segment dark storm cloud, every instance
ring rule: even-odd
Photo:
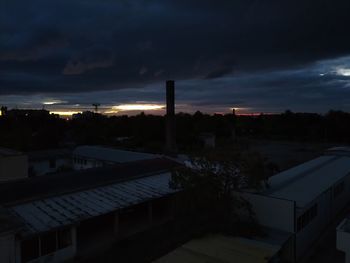
[[[192,101],[197,97],[199,105],[215,99],[220,103],[242,102],[242,99],[227,98],[228,94],[247,94],[246,99],[263,98],[272,103],[283,105],[274,96],[288,96],[297,90],[310,98],[325,94],[332,99],[332,92],[327,93],[331,82],[311,77],[307,71],[316,61],[342,56],[350,53],[350,37],[348,33],[350,1],[313,0],[285,1],[269,0],[263,1],[255,0],[205,1],[183,0],[137,0],[133,1],[119,0],[73,0],[34,1],[13,0],[0,2],[0,94],[63,94],[139,88],[135,92],[143,96],[142,88],[169,78],[188,80],[191,85],[182,99]],[[302,69],[299,76],[279,73],[292,68]],[[223,92],[215,94],[211,88],[216,79]],[[196,85],[201,85],[200,93],[196,91]],[[339,86],[339,77],[333,82]]]
[[[177,105],[177,111],[192,111],[200,110],[212,113],[217,112],[229,113],[232,107],[239,108],[239,112],[279,112],[288,109],[295,111],[324,112],[333,109],[350,110],[350,68],[344,67],[350,64],[350,57],[320,61],[306,66],[293,69],[285,69],[274,71],[266,71],[243,74],[239,76],[231,75],[215,79],[196,79],[177,81],[176,97]],[[116,90],[87,92],[81,93],[52,94],[29,96],[3,96],[0,104],[6,101],[10,102],[23,101],[23,106],[32,105],[39,107],[46,101],[64,102],[46,107],[51,110],[66,108],[77,110],[91,109],[91,104],[97,100],[102,104],[101,109],[108,111],[115,105],[130,103],[141,103],[164,104],[164,82],[157,82],[148,85],[141,89],[136,88],[132,89],[128,88]]]

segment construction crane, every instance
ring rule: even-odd
[[[101,105],[98,103],[93,103],[92,106],[94,106],[95,113],[98,113],[98,107]]]

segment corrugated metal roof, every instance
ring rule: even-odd
[[[78,156],[84,157],[92,159],[100,160],[118,163],[122,163],[134,161],[145,160],[160,157],[154,154],[137,152],[122,150],[104,147],[98,146],[79,146],[73,151],[73,155]]]
[[[12,207],[9,209],[19,216],[24,222],[26,226],[26,231],[22,234],[28,235],[76,223],[82,220],[101,215],[155,198],[161,197],[176,192],[168,186],[171,178],[171,173],[164,173],[156,175],[142,178],[87,190],[55,197],[39,200],[18,205]]]
[[[296,201],[297,207],[302,207],[306,206],[318,196],[350,173],[350,157],[344,156],[327,155],[315,159],[278,174],[269,179],[270,189],[266,190],[264,194],[275,197]]]

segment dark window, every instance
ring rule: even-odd
[[[22,262],[27,262],[31,260],[35,259],[39,257],[39,239],[37,238],[34,238],[30,239],[22,241],[21,246],[21,256]]]
[[[56,159],[50,159],[49,162],[49,167],[51,168],[55,168],[56,166]]]
[[[318,212],[318,206],[319,205],[315,204],[314,205],[301,215],[297,220],[297,230],[298,232],[304,228],[317,216]]]
[[[345,185],[344,181],[343,181],[339,183],[334,187],[333,194],[334,198],[338,197],[344,190],[345,189]]]
[[[72,243],[71,235],[71,231],[68,227],[67,229],[63,229],[58,231],[57,233],[58,243],[58,249],[62,249],[71,245]]]
[[[41,255],[46,255],[55,252],[57,248],[57,241],[56,232],[50,232],[46,234],[45,234],[40,237],[41,245]]]

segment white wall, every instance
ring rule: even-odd
[[[269,227],[292,233],[294,232],[294,202],[289,200],[279,199],[267,196],[257,194],[249,193],[241,193],[240,195],[251,204],[254,212],[259,223],[263,226]]]
[[[79,170],[93,168],[98,167],[102,167],[104,163],[98,160],[85,159],[81,157],[78,158],[82,161],[84,162],[74,162],[74,158],[73,161],[73,166],[74,170]],[[82,163],[85,162],[87,163]]]

